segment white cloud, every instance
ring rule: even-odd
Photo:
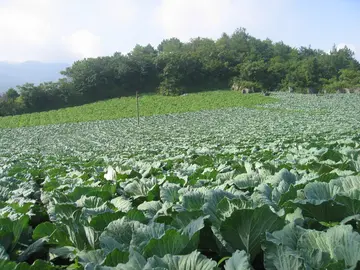
[[[160,26],[163,30],[166,37],[177,37],[184,40],[201,35],[210,37],[214,35],[214,33],[221,31],[222,27],[226,20],[224,20],[229,4],[229,0],[224,0],[222,4],[216,0],[200,0],[196,1],[190,0],[175,0],[171,1],[163,0],[162,3],[157,12],[156,17]]]
[[[20,11],[4,8],[6,9],[0,9],[0,16],[1,20],[0,27],[0,31],[2,43],[9,42],[18,43],[25,42],[29,44],[41,45],[46,37],[50,30],[50,29],[41,19],[21,10]]]
[[[96,56],[104,54],[110,54],[114,52],[102,51],[104,43],[110,44],[119,36],[121,36],[121,31],[127,30],[127,25],[139,19],[135,14],[140,6],[136,4],[131,0],[50,0],[0,0],[0,61],[5,61],[18,62],[30,60],[51,61],[61,61],[70,62],[79,58]]]
[[[28,55],[29,49],[33,49],[35,47],[42,47],[46,42],[47,38],[51,32],[51,28],[47,23],[47,15],[41,15],[44,14],[48,14],[49,10],[49,6],[45,0],[36,0],[32,1],[33,5],[29,5],[29,1],[21,0],[14,0],[4,5],[0,6],[0,60],[23,61]]]
[[[219,38],[222,32],[232,33],[236,28],[245,27],[251,35],[263,39],[268,37],[276,41],[282,40],[291,45],[312,44],[327,37],[316,39],[317,35],[311,32],[311,28],[317,21],[308,20],[304,22],[304,15],[297,8],[300,2],[293,0],[149,0],[0,0],[0,61],[23,61],[30,60],[70,62],[83,57],[91,57],[101,55],[110,55],[116,51],[129,52],[136,43],[143,44],[151,43],[156,46],[162,39],[175,36],[184,41],[197,36],[215,38]],[[354,44],[358,56],[360,56],[360,43],[355,34],[345,39],[343,34],[337,33],[337,37]],[[318,46],[322,46],[326,48],[329,44],[318,42]],[[335,34],[331,33],[330,43],[334,41]]]
[[[192,37],[203,36],[214,38],[218,38],[222,32],[233,32],[235,28],[245,27],[254,36],[253,30],[259,32],[260,29],[263,29],[276,22],[275,18],[283,11],[283,7],[286,6],[288,1],[280,0],[271,0],[267,1],[259,0],[201,0],[162,0],[161,4],[158,9],[155,16],[166,37],[178,37],[183,40],[187,40]]]
[[[67,37],[63,37],[62,40],[66,47],[68,51],[72,53],[75,58],[79,59],[83,58],[96,57],[102,54],[100,37],[93,34],[87,30],[79,30]]]

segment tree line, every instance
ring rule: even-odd
[[[64,77],[54,82],[45,82],[38,85],[28,83],[10,89],[0,97],[0,116],[43,111],[78,105],[113,98],[132,95],[137,91],[141,93],[158,93],[162,95],[178,95],[184,93],[216,89],[228,88],[235,84],[237,89],[246,88],[251,88],[257,91],[282,91],[290,88],[297,92],[306,92],[309,88],[331,92],[341,89],[360,87],[360,64],[354,57],[354,52],[347,48],[338,49],[334,46],[330,52],[326,52],[308,47],[293,48],[281,42],[274,42],[269,39],[263,40],[258,39],[248,34],[245,29],[240,28],[230,35],[225,33],[217,40],[206,38],[195,38],[185,43],[176,38],[166,39],[156,48],[150,45],[144,46],[136,45],[130,53],[124,54],[117,52],[111,56],[88,58],[74,62],[72,66],[61,72]]]

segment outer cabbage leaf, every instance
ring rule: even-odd
[[[284,226],[284,220],[271,211],[268,206],[261,206],[263,207],[252,209],[243,209],[235,210],[229,218],[228,218],[221,224],[220,231],[225,241],[228,242],[233,250],[244,250],[249,254],[250,254],[252,261],[261,250],[261,243],[265,238],[265,233],[280,229]]]

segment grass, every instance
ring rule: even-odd
[[[234,107],[240,107],[238,106],[253,108],[258,105],[277,101],[272,97],[268,97],[258,94],[244,95],[238,92],[226,90],[214,91],[189,94],[185,96],[168,97],[157,95],[142,95],[139,101],[140,113],[141,116],[146,116],[162,114],[178,113]],[[136,102],[135,97],[123,97],[84,105],[45,112],[26,114],[14,116],[0,117],[0,128],[8,128],[45,125],[53,124],[77,122],[82,122],[98,120],[108,120],[122,118],[136,117]]]

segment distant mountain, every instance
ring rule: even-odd
[[[9,88],[29,82],[30,83],[38,84],[42,82],[51,81],[57,80],[62,77],[60,71],[71,65],[64,63],[46,63],[31,61],[28,62],[16,63],[0,62],[0,93],[7,91]]]

